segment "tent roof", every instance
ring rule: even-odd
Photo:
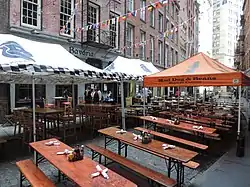
[[[87,80],[108,79],[116,79],[115,74],[106,73],[101,70],[90,65],[77,58],[71,54],[65,49],[61,45],[38,42],[26,39],[12,35],[8,34],[0,34],[0,70],[1,74],[5,73],[12,74],[11,76],[13,79],[16,75],[16,80],[14,81],[21,82],[26,80],[28,75],[35,74],[35,76],[40,76],[44,79],[48,76],[48,80],[52,78],[47,75],[51,75],[54,80],[56,76],[58,77],[56,81],[61,82],[70,77],[71,82],[73,77],[78,76],[79,80],[83,78]]]
[[[117,72],[122,73],[129,74],[137,76],[143,76],[148,75],[159,72],[159,70],[150,62],[146,62],[139,59],[130,59],[119,56],[111,63],[111,64],[104,69],[104,70],[112,72]]]
[[[197,55],[193,56],[186,60],[170,68],[160,72],[144,77],[144,86],[148,87],[175,86],[236,86],[246,84],[247,79],[243,74],[232,69],[213,59],[202,53],[198,53]]]

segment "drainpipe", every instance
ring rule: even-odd
[[[127,25],[127,17],[124,22],[124,57],[126,57],[126,48],[125,50],[126,43],[126,39],[127,29],[126,31]],[[127,11],[127,0],[125,0],[124,3],[124,15],[126,15]]]

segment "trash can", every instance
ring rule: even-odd
[[[238,135],[237,136],[237,145],[236,156],[239,157],[244,157],[245,147],[245,136],[242,134]]]

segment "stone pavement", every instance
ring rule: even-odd
[[[9,162],[0,163],[0,187],[14,187],[18,186],[19,182],[19,173],[17,168],[16,167],[15,162],[19,160],[22,160],[28,158],[33,158],[30,156],[26,156],[28,157],[23,157],[13,160]],[[147,162],[147,166],[157,171],[164,173],[166,173],[166,167],[165,162],[164,160],[150,154],[143,152],[131,147],[128,147],[128,158],[143,165]],[[123,174],[125,173],[125,176],[129,178],[127,179],[135,180],[143,187],[146,185],[146,179],[139,177],[134,174],[131,174],[131,172],[127,172],[127,174],[125,168],[118,167],[114,165],[114,166],[111,167],[117,172]],[[54,181],[56,182],[57,180],[56,176],[57,174],[57,170],[47,162],[44,162],[39,165],[40,167],[45,173],[48,176]],[[186,168],[185,173],[186,181],[190,181],[190,179],[194,177],[199,171],[187,169]],[[91,140],[83,142],[85,144],[90,142],[102,146],[104,145],[104,139],[103,137],[99,137],[92,140]],[[57,185],[60,187],[68,186],[66,187],[74,186],[73,184],[67,181],[63,181],[63,182]],[[115,144],[109,147],[111,150],[116,151],[117,145]],[[87,148],[84,154],[90,157],[90,152]],[[121,171],[116,171],[116,167],[119,170],[123,170]],[[173,172],[173,178],[175,178],[175,174]]]
[[[190,183],[189,187],[250,187],[250,137],[250,133],[247,133],[246,142],[245,156],[242,158],[236,157],[236,146],[235,146],[228,152],[224,155],[209,168],[204,172],[203,173],[199,173],[194,179],[189,182]]]

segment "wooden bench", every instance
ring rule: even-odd
[[[38,187],[55,187],[55,185],[33,162],[34,161],[27,159],[29,160],[23,160],[16,163],[16,164],[20,171],[20,187],[22,187],[22,183],[25,177],[28,180],[31,185],[31,186]]]
[[[169,135],[154,131],[150,130],[150,134],[155,136],[170,140],[176,142],[186,145],[200,149],[205,150],[208,148],[208,147],[209,146],[198,143],[187,140],[173,136]],[[149,130],[144,128],[138,127],[136,127],[135,130],[142,131],[149,131]]]
[[[139,174],[140,174],[157,183],[161,185],[169,187],[173,187],[176,186],[176,181],[162,174],[151,169],[145,167],[128,159],[121,156],[111,151],[106,149],[92,144],[89,144],[85,146],[92,150],[92,154],[94,152],[100,154],[98,155],[103,156],[111,160],[128,168],[134,171]]]

